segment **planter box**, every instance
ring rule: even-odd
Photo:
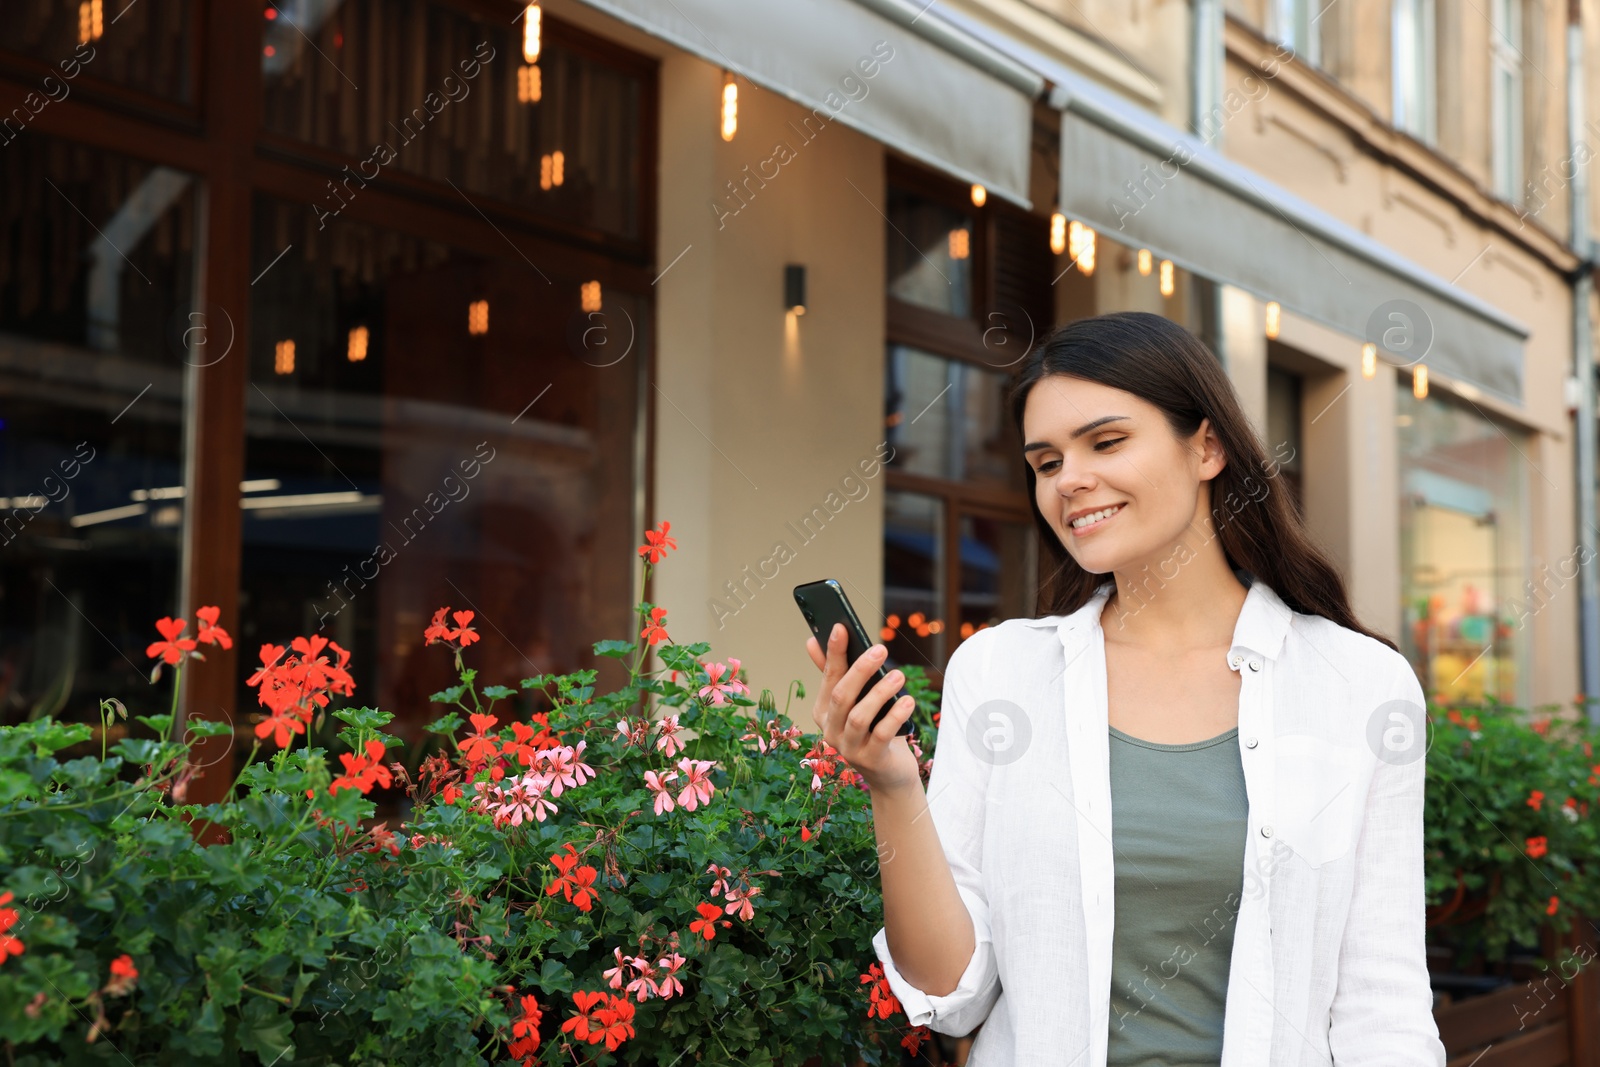
[[[1600,1062],[1600,946],[1589,925],[1579,920],[1566,938],[1547,938],[1543,956],[1558,963],[1545,973],[1519,968],[1513,972],[1517,980],[1489,993],[1454,997],[1434,1010],[1447,1055],[1447,1067],[1589,1067]]]

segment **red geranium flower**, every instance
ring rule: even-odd
[[[640,634],[652,646],[663,641],[671,641],[669,636],[661,623],[667,612],[665,608],[659,607],[653,607],[650,613],[650,620]]]
[[[675,541],[669,534],[670,522],[662,521],[659,530],[654,529],[646,530],[644,536],[647,543],[638,547],[639,554],[644,557],[652,564],[657,564],[670,548],[674,550],[677,546]]]
[[[1548,850],[1547,845],[1547,837],[1543,836],[1527,837],[1526,846],[1527,856],[1536,859],[1545,855]]]
[[[177,665],[185,653],[196,649],[196,643],[194,639],[178,637],[187,626],[186,620],[163,617],[154,624],[164,640],[151,643],[147,648],[147,655],[153,658],[159,658],[169,665]]]
[[[223,649],[231,649],[233,642],[228,633],[216,624],[220,616],[220,608],[216,606],[203,606],[196,610],[199,628],[197,639],[200,643],[220,644]]]
[[[1545,794],[1539,790],[1532,790],[1526,802],[1528,806],[1536,810],[1540,810]]]

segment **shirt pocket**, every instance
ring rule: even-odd
[[[1275,834],[1313,869],[1345,856],[1355,847],[1364,800],[1370,778],[1372,758],[1368,752],[1340,746],[1310,734],[1281,735],[1275,739],[1277,789]]]

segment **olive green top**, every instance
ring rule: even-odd
[[[1186,744],[1161,744],[1138,739],[1110,726],[1110,760],[1115,878],[1113,949],[1107,1067],[1217,1067],[1221,1059],[1224,1013],[1232,945],[1243,880],[1243,857],[1247,828],[1247,797],[1236,728],[1208,740]]]

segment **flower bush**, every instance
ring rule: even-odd
[[[1600,918],[1600,759],[1595,753],[1600,735],[1583,716],[1573,722],[1504,705],[1491,698],[1481,707],[1431,707],[1425,810],[1425,849],[1430,921],[1437,939],[1454,943],[1459,964],[1478,954],[1491,963],[1504,960],[1513,945],[1537,945],[1544,928],[1566,933],[1576,917]]]
[[[485,686],[467,662],[478,639],[472,612],[439,609],[424,640],[454,658],[460,682],[431,697],[444,711],[428,728],[437,749],[408,774],[387,711],[350,705],[349,652],[317,635],[263,647],[251,678],[262,709],[246,765],[219,804],[186,804],[194,742],[233,728],[193,719],[175,737],[177,678],[211,645],[231,646],[214,607],[199,608],[194,638],[183,619],[161,619],[147,654],[174,677],[171,709],[137,716],[108,752],[110,727],[130,714],[118,700],[103,702],[101,729],[46,719],[0,730],[0,1030],[9,1063],[594,1064],[714,1064],[891,1063],[926,1036],[907,1027],[869,948],[881,911],[874,834],[866,786],[817,736],[804,734],[766,691],[754,698],[735,659],[706,663],[709,645],[674,642],[664,607],[638,604],[639,636],[596,643],[595,652],[627,665],[627,684],[597,693],[594,669]],[[906,668],[924,737],[933,733],[936,697],[917,668]],[[676,546],[665,522],[639,548],[646,573]],[[312,727],[328,715],[341,724],[337,755],[311,744]],[[403,820],[376,819],[375,788],[403,794]],[[220,829],[225,843],[197,844]]]

